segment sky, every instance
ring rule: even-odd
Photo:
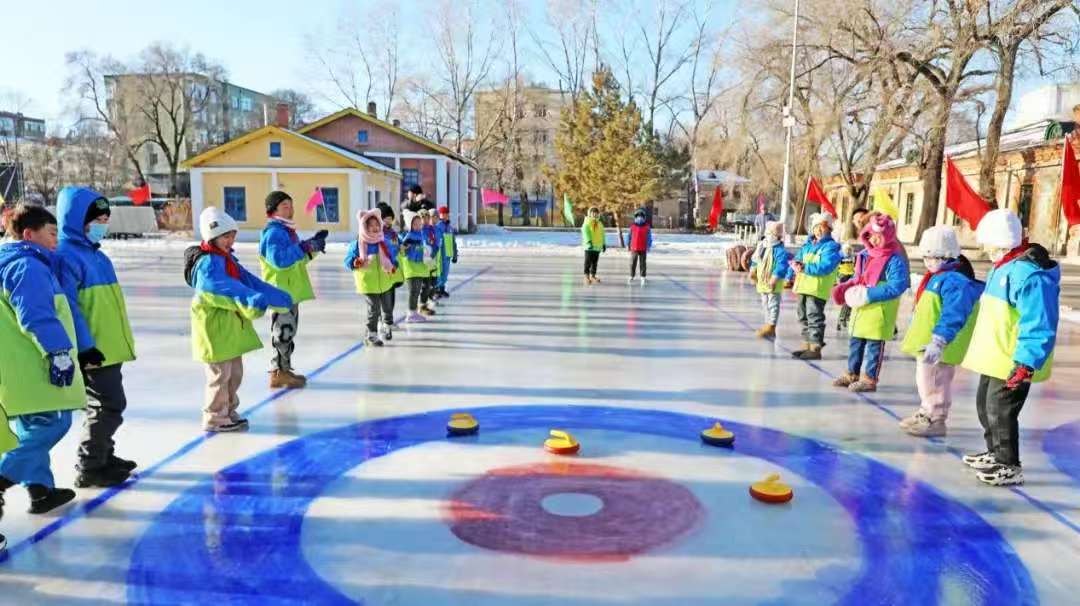
[[[309,64],[305,38],[315,33],[332,29],[342,16],[364,2],[360,0],[190,0],[183,2],[150,0],[4,0],[3,21],[18,25],[5,27],[0,39],[0,110],[9,110],[10,93],[15,90],[30,99],[23,113],[48,120],[51,133],[66,127],[66,98],[62,92],[66,71],[64,60],[65,52],[86,48],[124,60],[131,59],[145,46],[162,40],[185,45],[223,63],[233,83],[262,92],[287,87],[309,92],[319,76]],[[403,0],[401,14],[408,28],[420,23],[414,34],[424,36],[421,7],[435,0]],[[535,58],[528,61],[528,75],[540,80],[554,81]],[[418,45],[407,45],[415,55],[405,59],[413,64],[432,66],[432,57],[416,56]],[[1017,96],[1045,83],[1034,79],[1019,83]],[[523,0],[526,10],[541,13],[545,0]]]

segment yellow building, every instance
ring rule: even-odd
[[[184,165],[191,173],[192,213],[196,217],[208,206],[221,207],[239,223],[241,240],[255,240],[266,223],[264,199],[270,191],[280,190],[290,193],[297,207],[296,222],[300,230],[328,229],[331,240],[348,241],[358,232],[357,211],[374,208],[379,201],[395,201],[400,199],[401,173],[376,161],[322,141],[276,126],[267,126],[244,135],[188,160]],[[309,215],[304,210],[304,205],[317,189],[322,191],[325,204]]]

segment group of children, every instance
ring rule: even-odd
[[[640,208],[635,211],[630,229],[629,251],[631,260],[629,276],[626,283],[633,284],[640,268],[640,285],[645,287],[647,280],[647,256],[653,245],[652,227],[648,211],[644,208]],[[600,255],[607,250],[604,226],[600,219],[600,210],[596,207],[591,207],[588,211],[581,227],[582,245],[584,249],[584,284],[589,285],[600,283],[597,273]]]
[[[987,451],[962,457],[983,483],[1000,486],[1024,482],[1019,456],[1018,419],[1032,384],[1050,378],[1059,315],[1060,269],[1042,246],[1025,241],[1019,217],[1007,208],[988,212],[976,228],[976,238],[993,263],[984,283],[977,280],[971,263],[963,255],[955,229],[942,225],[925,230],[919,247],[927,270],[915,292],[915,306],[900,350],[916,358],[916,384],[921,406],[899,424],[903,432],[922,437],[945,437],[957,365],[981,375],[975,401]],[[832,215],[818,214],[811,217],[809,241],[794,255],[785,249],[783,224],[771,221],[754,253],[750,278],[760,294],[766,324],[756,333],[763,338],[775,337],[782,294],[789,280],[798,299],[798,317],[806,343],[792,355],[803,360],[819,360],[824,346],[825,306],[829,299],[842,306],[840,324],[850,328],[847,372],[835,380],[834,385],[856,392],[876,392],[884,360],[886,343],[896,337],[901,296],[910,288],[909,263],[892,219],[884,214],[860,210],[854,220],[862,247],[847,272],[841,270],[851,257],[832,237]]]

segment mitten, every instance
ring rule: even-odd
[[[1010,390],[1015,390],[1025,383],[1030,383],[1034,373],[1034,369],[1022,364],[1016,364],[1012,372],[1006,382],[1006,388]]]
[[[58,352],[49,355],[49,361],[50,365],[49,374],[49,380],[51,384],[57,387],[68,387],[72,385],[74,378],[75,366],[70,356],[67,352]]]

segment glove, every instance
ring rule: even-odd
[[[862,307],[869,303],[867,291],[866,287],[861,285],[854,285],[846,290],[844,295],[846,304],[854,309]]]
[[[833,301],[837,305],[846,305],[846,293],[848,289],[855,285],[850,280],[839,284],[834,287],[831,294]]]
[[[78,359],[79,365],[82,369],[97,368],[101,367],[104,363],[106,359],[102,352],[96,348],[93,347],[78,354]]]
[[[325,241],[329,235],[329,231],[324,229],[317,232],[311,239],[314,240],[321,240]]]
[[[1016,364],[1005,385],[1008,390],[1015,390],[1025,383],[1030,383],[1035,370],[1023,364]]]
[[[458,262],[458,258],[456,254],[452,257],[451,261],[453,264],[457,264]]]
[[[313,249],[312,240],[305,240],[300,242],[300,246],[303,252],[308,255],[312,255]]]
[[[935,334],[931,336],[931,340],[924,349],[922,360],[924,364],[935,365],[941,362],[943,351],[947,344],[945,339]]]
[[[325,252],[326,242],[324,238],[315,237],[306,241],[308,245],[306,252],[310,253],[315,252]]]
[[[70,387],[73,383],[75,371],[75,366],[70,356],[67,352],[60,352],[49,354],[48,358],[50,363],[49,376],[49,380],[51,384],[57,387]]]

